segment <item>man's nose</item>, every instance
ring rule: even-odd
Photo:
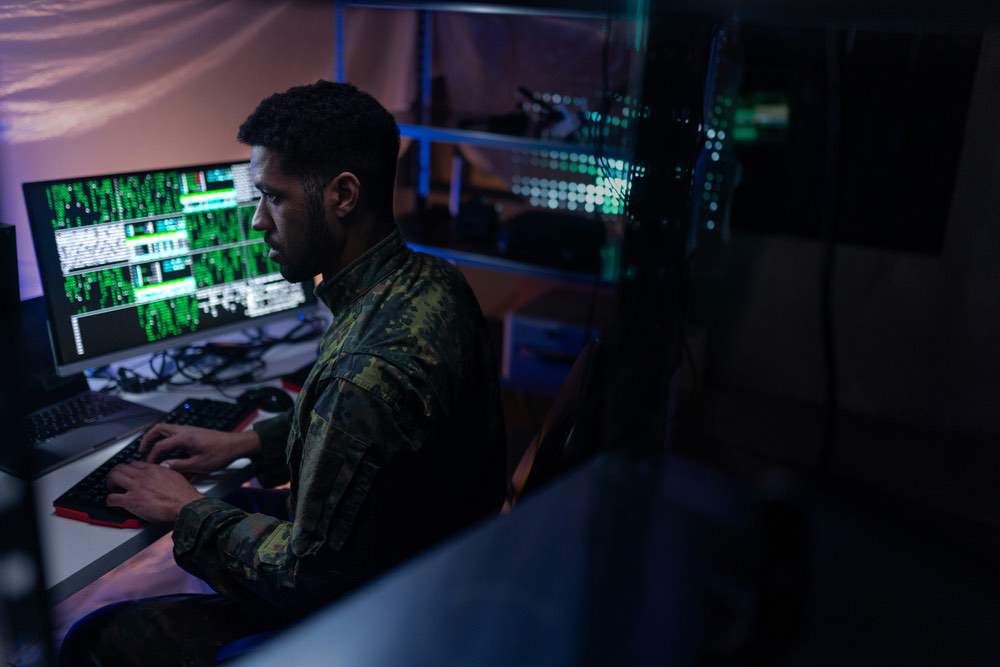
[[[266,231],[273,226],[272,221],[267,211],[263,197],[259,201],[251,222],[251,228],[256,231]]]

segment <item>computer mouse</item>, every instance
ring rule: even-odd
[[[281,389],[274,387],[257,387],[259,388],[250,389],[241,394],[236,400],[240,403],[250,405],[266,412],[283,412],[293,407],[294,401],[286,392]]]

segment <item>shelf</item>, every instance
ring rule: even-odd
[[[543,3],[536,3],[526,0],[503,3],[451,2],[443,1],[427,2],[382,0],[348,0],[337,3],[346,8],[357,8],[425,11],[527,16],[547,16],[561,18],[602,20],[606,19],[609,12],[608,3],[604,0],[578,0],[571,2],[567,1],[553,0]],[[614,17],[624,17],[628,8],[628,3],[610,3],[615,5],[610,10]]]
[[[527,151],[553,151],[581,153],[594,156],[598,154],[597,148],[593,145],[494,133],[482,131],[404,123],[399,123],[401,136],[431,142],[474,145],[479,147]],[[627,160],[626,152],[619,147],[605,146],[603,152],[603,157]]]
[[[614,283],[602,279],[595,274],[565,270],[516,261],[493,255],[436,245],[418,243],[407,241],[407,245],[413,250],[435,256],[445,260],[468,266],[483,268],[521,275],[549,279],[590,286],[614,287]]]

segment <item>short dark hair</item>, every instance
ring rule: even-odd
[[[319,80],[315,84],[293,87],[282,93],[276,93],[264,99],[239,128],[237,139],[244,144],[265,147],[281,155],[281,167],[285,173],[325,183],[343,171],[350,171],[358,177],[362,185],[362,199],[368,199],[368,206],[378,207],[391,205],[399,146],[399,129],[392,115],[373,97],[349,84]]]

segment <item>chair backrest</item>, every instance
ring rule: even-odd
[[[512,475],[503,511],[508,512],[519,499],[555,478],[566,469],[568,445],[573,436],[581,403],[590,375],[591,368],[596,359],[597,343],[591,342],[586,345],[578,355],[567,377],[559,389],[539,431],[532,440],[519,461]]]

